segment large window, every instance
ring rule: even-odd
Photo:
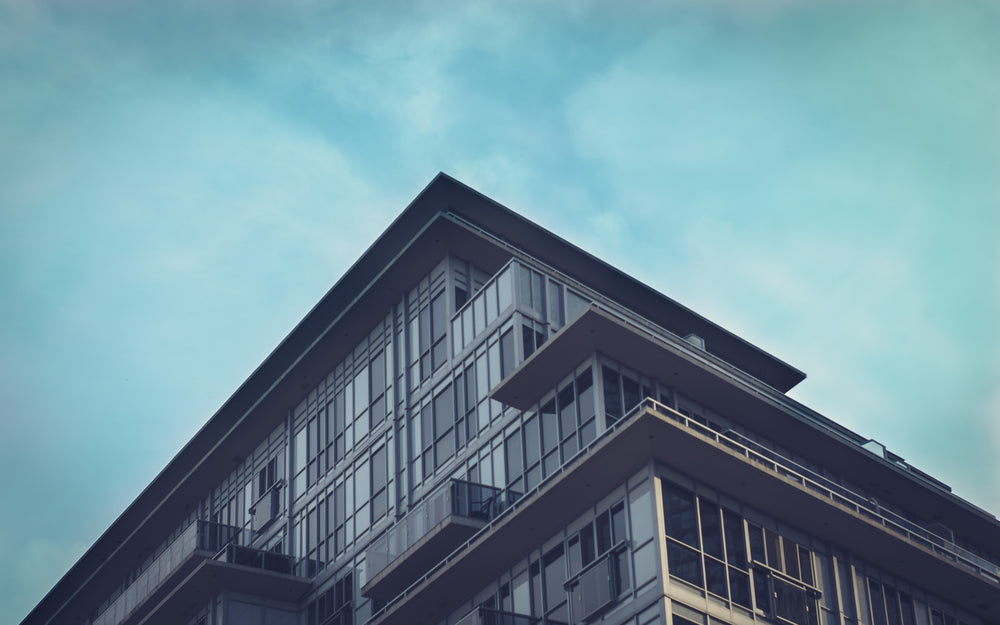
[[[768,528],[745,522],[741,515],[665,479],[662,483],[664,523],[667,536],[667,561],[669,574],[676,579],[702,588],[722,601],[795,625],[816,625],[818,621],[817,602],[820,593],[814,584],[812,553],[808,548]]]
[[[447,330],[448,316],[447,296],[445,290],[446,277],[445,272],[446,263],[443,261],[407,295],[408,359],[410,388],[415,389],[420,383],[429,378],[432,372],[446,362],[448,358]]]

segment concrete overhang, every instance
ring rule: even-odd
[[[545,392],[552,389],[565,374],[596,351],[674,387],[729,419],[866,489],[883,501],[896,503],[901,509],[919,510],[924,519],[941,521],[965,538],[985,546],[996,544],[1000,526],[992,516],[948,492],[925,482],[897,465],[859,448],[865,439],[737,370],[728,366],[679,338],[667,337],[660,331],[624,319],[591,304],[491,391],[493,399],[526,410]]]
[[[474,535],[486,525],[485,521],[450,514],[386,567],[371,577],[360,590],[362,595],[384,603],[392,599],[423,574],[427,569],[429,563],[438,562]]]
[[[196,615],[209,601],[213,596],[224,590],[240,592],[256,596],[296,603],[310,587],[310,580],[290,575],[204,558],[183,579],[170,587],[170,591],[146,610],[141,618],[133,618],[122,625],[171,625],[184,622]]]
[[[780,473],[683,424],[681,415],[643,405],[636,414],[597,441],[586,451],[483,530],[463,549],[456,552],[409,588],[372,621],[372,625],[429,625],[441,620],[457,608],[460,599],[474,594],[495,578],[498,572],[510,567],[602,497],[652,461],[698,476],[704,484],[765,511],[822,539],[828,540],[922,587],[934,589],[935,594],[971,610],[991,622],[1000,604],[1000,585],[948,559],[889,530],[882,525]]]

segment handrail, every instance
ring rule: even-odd
[[[127,587],[94,618],[93,625],[116,625],[122,622],[196,551],[216,554],[225,550],[228,545],[239,538],[240,528],[201,520],[196,520],[190,524],[153,559],[149,563]]]
[[[1000,566],[924,528],[894,512],[881,507],[876,500],[866,497],[847,488],[731,430],[720,433],[694,420],[651,398],[645,398],[638,407],[651,407],[685,426],[724,445],[728,448],[826,497],[843,505],[918,544],[970,568],[1000,585]]]
[[[652,398],[646,397],[616,422],[516,501],[387,603],[366,622],[372,624],[434,575],[460,557],[471,545],[490,533],[501,523],[531,501],[544,488],[575,465],[593,449],[644,409],[652,408],[684,426],[714,440],[781,475],[797,481],[804,486],[856,511],[911,541],[965,566],[992,582],[1000,584],[1000,566],[930,532],[897,515],[901,522],[885,517],[876,504],[820,475],[800,467],[802,472],[796,471],[756,451],[736,440],[701,424]],[[793,461],[768,450],[789,465],[796,465]],[[913,526],[914,530],[907,529],[903,523]],[[824,486],[821,481],[829,483],[831,487]],[[812,477],[802,474],[810,473]]]
[[[492,532],[495,527],[528,503],[543,489],[583,459],[599,444],[629,420],[642,407],[641,403],[562,464],[552,473],[544,478],[533,488],[524,494],[480,529],[468,539],[392,599],[387,602],[380,610],[372,615],[367,622],[371,624],[386,614],[390,608],[405,598],[437,572],[444,568],[458,557],[470,546],[484,536]]]
[[[453,478],[445,481],[435,488],[383,534],[365,549],[369,580],[373,578],[405,554],[407,550],[450,515],[455,515],[488,521],[500,514],[513,502],[522,497],[518,491],[493,487]]]

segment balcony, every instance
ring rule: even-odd
[[[567,625],[561,622],[542,617],[537,617],[498,610],[481,606],[474,609],[456,623],[456,625]]]
[[[292,561],[289,556],[263,551],[240,545],[245,539],[248,532],[236,527],[196,520],[190,525],[103,611],[94,618],[93,625],[120,625],[165,623],[174,622],[186,606],[209,597],[222,588],[242,590],[266,596],[295,600],[308,586],[308,581],[292,576]]]
[[[369,580],[361,590],[363,595],[382,601],[392,598],[418,577],[426,572],[428,562],[437,562],[499,515],[520,497],[520,493],[454,479],[443,484],[410,511],[404,518],[370,546],[366,552]]]
[[[651,399],[647,399],[551,475],[445,557],[434,555],[420,560],[425,573],[370,619],[373,625],[425,625],[439,621],[456,609],[456,598],[471,595],[520,558],[526,547],[541,542],[581,513],[589,505],[653,461],[694,476],[708,486],[760,508],[817,537],[838,544],[923,587],[932,588],[940,596],[959,605],[972,606],[984,619],[1000,602],[1000,583],[987,566],[952,546],[928,540],[879,512],[873,505],[865,505],[805,474],[792,462],[761,453],[735,439],[715,431]],[[596,584],[607,578],[603,571],[595,574]]]

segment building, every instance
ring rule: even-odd
[[[25,624],[488,625],[583,624],[1000,625],[1000,525],[993,516],[953,495],[949,488],[876,443],[859,436],[785,396],[805,374],[445,175],[438,175],[34,609]]]

